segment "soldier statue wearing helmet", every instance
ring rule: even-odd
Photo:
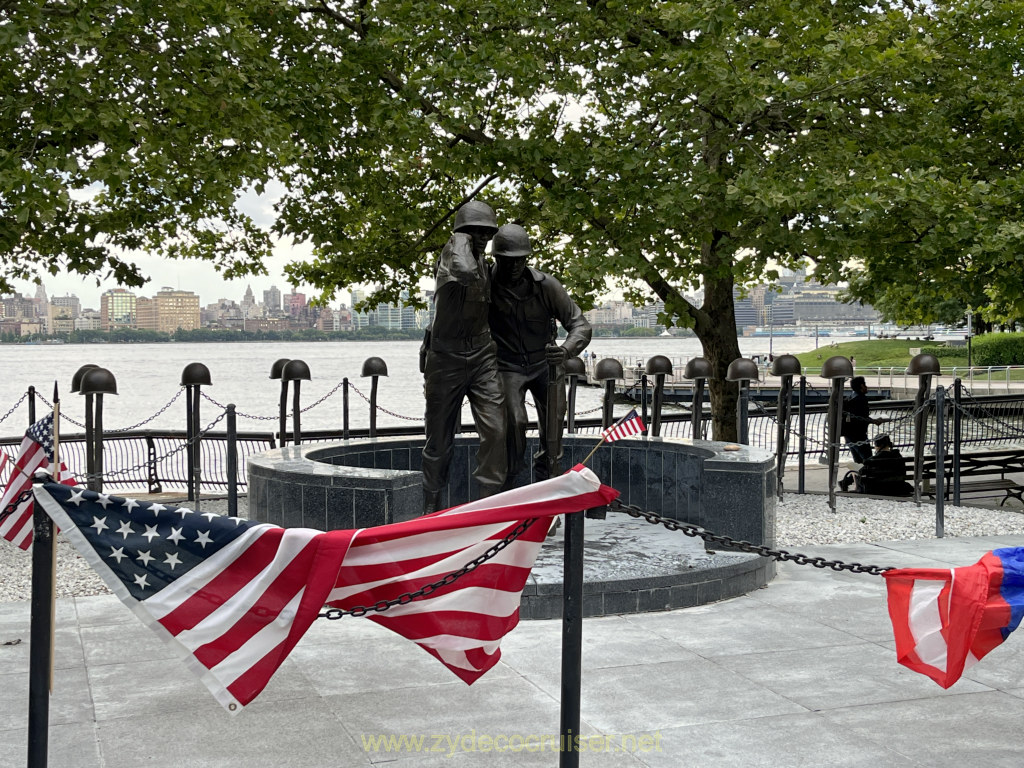
[[[505,224],[493,237],[492,298],[490,310],[491,333],[497,345],[498,367],[504,389],[509,469],[505,487],[513,487],[525,466],[527,415],[525,401],[526,392],[531,392],[537,411],[540,448],[533,458],[534,479],[549,478],[561,457],[561,425],[565,410],[564,363],[567,357],[579,355],[591,340],[592,330],[580,309],[556,279],[526,265],[533,248],[526,230],[518,224]],[[557,322],[566,330],[567,336],[560,347],[557,343]]]
[[[497,367],[496,347],[488,327],[489,306],[491,299],[491,274],[483,255],[487,243],[498,230],[494,211],[486,203],[471,200],[458,210],[451,237],[440,254],[435,271],[435,316],[421,349],[421,369],[425,377],[425,441],[422,464],[425,514],[436,511],[442,503],[441,493],[447,485],[455,432],[458,427],[463,399],[468,397],[480,443],[474,475],[481,497],[498,492],[504,481],[507,465],[505,440],[504,399]]]

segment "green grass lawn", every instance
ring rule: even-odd
[[[834,347],[829,344],[818,349],[797,354],[805,375],[818,375],[824,361],[833,356],[853,357],[856,361],[856,369],[867,374],[870,368],[892,368],[903,369],[908,365],[911,358],[910,349],[937,345],[936,343],[919,340],[893,339],[875,339],[838,343]],[[948,374],[951,367],[967,369],[967,350],[965,346],[960,354],[940,358],[942,369]],[[1024,381],[1024,369],[1017,368],[1010,372],[1010,381]],[[997,371],[992,374],[994,379],[1004,380],[1006,375],[1005,371]],[[967,371],[957,371],[958,377],[966,378]],[[976,367],[975,376],[979,373]]]
[[[906,367],[912,356],[909,349],[933,345],[935,343],[921,340],[893,339],[884,339],[868,340],[862,340],[839,343],[834,347],[830,345],[822,346],[816,350],[796,354],[803,367],[810,369],[819,369],[822,363],[830,357],[835,356],[855,357],[857,367]],[[941,362],[943,367],[967,365],[967,351],[964,347],[963,354],[951,358],[943,357]]]

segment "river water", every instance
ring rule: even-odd
[[[368,398],[371,379],[360,377],[363,361],[376,355],[386,361],[389,375],[379,380],[378,405],[392,414],[378,412],[378,426],[396,426],[422,424],[423,410],[422,377],[418,369],[419,341],[351,342],[289,343],[281,342],[45,345],[0,345],[0,417],[8,411],[32,385],[49,400],[57,382],[65,415],[81,423],[84,419],[84,398],[70,391],[72,376],[83,364],[94,364],[109,369],[117,379],[118,395],[104,397],[104,430],[130,427],[151,418],[180,392],[181,372],[188,363],[201,362],[210,369],[212,385],[201,390],[219,404],[235,403],[239,416],[239,431],[275,431],[282,385],[268,376],[272,365],[278,358],[303,359],[311,369],[312,379],[301,384],[302,429],[306,430],[340,428],[343,410],[341,388],[331,394],[345,377]],[[598,338],[594,340],[589,349],[600,358],[615,357],[628,366],[660,353],[679,363],[702,353],[696,338]],[[768,353],[770,346],[775,355],[815,349],[815,337],[740,338],[740,348],[744,356]],[[181,397],[165,411],[146,423],[147,428],[185,429],[185,397]],[[20,435],[28,421],[28,405],[24,402],[0,424],[0,436]],[[350,392],[350,426],[363,428],[369,424],[369,405],[356,391]],[[597,388],[582,387],[577,398],[577,414],[600,406],[601,391]],[[221,412],[215,404],[204,398],[200,410],[204,427]],[[37,419],[47,411],[41,401],[37,405]],[[81,431],[72,424],[64,424],[64,431]],[[464,408],[464,421],[471,421],[468,407]],[[321,404],[309,407],[329,394]]]

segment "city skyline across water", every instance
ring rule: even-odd
[[[418,370],[419,341],[310,343],[108,344],[58,345],[0,345],[0,364],[8,374],[0,379],[0,416],[8,412],[32,385],[49,401],[56,381],[62,398],[62,413],[80,423],[84,420],[84,398],[69,390],[73,374],[84,364],[94,364],[109,369],[117,379],[118,395],[104,397],[105,430],[125,429],[151,418],[180,392],[181,371],[191,362],[201,362],[210,369],[212,385],[202,388],[201,417],[204,426],[217,417],[221,406],[233,401],[239,414],[239,431],[276,431],[281,383],[268,377],[272,363],[279,358],[303,359],[311,368],[312,380],[301,382],[302,426],[303,430],[340,428],[342,424],[342,395],[339,385],[344,377],[368,398],[371,380],[360,376],[363,362],[370,357],[382,357],[390,375],[379,380],[378,405],[389,412],[377,412],[378,426],[414,426],[423,422],[422,374]],[[664,355],[678,362],[701,354],[700,342],[694,338],[598,338],[587,348],[599,358],[614,357],[627,366],[655,355]],[[743,356],[802,352],[816,348],[814,336],[777,338],[755,337],[739,339]],[[185,400],[180,396],[167,410],[145,425],[150,428],[184,429]],[[16,436],[24,431],[29,417],[25,402],[0,424],[0,436]],[[369,422],[369,405],[354,389],[350,394],[350,427],[367,427]],[[577,413],[600,407],[601,389],[581,386],[577,400]],[[37,419],[46,414],[46,405],[37,400]],[[63,431],[82,431],[72,423],[64,423]],[[471,422],[468,406],[463,409],[463,421]]]

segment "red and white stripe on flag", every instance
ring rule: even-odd
[[[37,470],[47,468],[50,463],[45,450],[39,443],[26,436],[22,441],[18,455],[12,467],[9,479],[0,502],[0,513],[8,508],[25,491],[31,489],[34,475]],[[30,498],[17,506],[0,521],[0,536],[23,549],[28,549],[32,540],[34,502]],[[75,485],[74,478],[63,481],[69,485]],[[62,461],[62,474],[68,472]]]
[[[646,427],[634,408],[616,423],[607,428],[601,433],[605,442],[613,442],[634,435],[641,434]]]
[[[51,496],[53,486],[35,487],[35,496],[113,592],[180,655],[222,705],[232,712],[254,700],[325,605],[343,608],[372,605],[412,592],[463,568],[526,520],[537,520],[501,552],[450,584],[410,602],[373,615],[372,619],[419,644],[469,684],[498,662],[500,639],[518,623],[519,598],[552,516],[609,504],[619,493],[601,484],[591,471],[579,465],[565,475],[414,520],[369,529],[328,531],[283,528],[117,498],[82,490]],[[166,568],[147,561],[145,567],[135,565],[158,544],[168,549]],[[98,550],[90,541],[109,535],[114,541],[113,553],[106,540]],[[185,571],[177,553],[200,559]],[[122,538],[107,533],[119,524],[129,533]],[[141,549],[133,559],[126,556],[124,549]],[[147,581],[151,576],[162,583],[158,591]]]
[[[619,494],[601,483],[590,470],[579,464],[564,475],[414,520],[356,532],[328,601],[331,606],[345,609],[389,600],[432,583],[476,559],[527,519],[537,519],[526,531],[494,557],[446,587],[408,603],[368,616],[371,620],[417,643],[470,685],[500,660],[500,639],[518,624],[521,594],[553,516],[606,505]]]

